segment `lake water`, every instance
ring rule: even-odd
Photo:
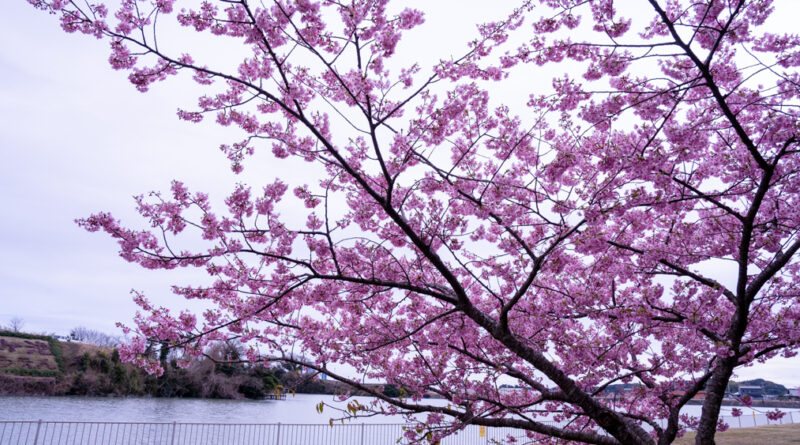
[[[336,405],[333,396],[321,394],[298,394],[287,396],[286,400],[224,400],[202,399],[176,399],[133,397],[0,397],[0,420],[54,420],[88,422],[180,422],[235,423],[327,423],[331,417],[338,417],[328,406],[320,415],[315,408],[320,401]],[[358,419],[357,423],[404,423],[400,417],[375,416],[370,418]],[[690,415],[700,416],[700,405],[691,405],[684,408],[683,412]],[[746,416],[753,412],[762,413],[770,408],[741,408]],[[446,404],[442,399],[425,399],[427,404]],[[355,397],[360,403],[365,404],[373,399],[369,397]],[[732,407],[723,406],[721,415],[728,416]],[[796,412],[800,409],[783,409]]]
[[[0,420],[34,420],[93,421],[178,422],[231,423],[304,423],[327,424],[333,415],[328,408],[320,415],[314,407],[320,402],[335,403],[331,395],[298,394],[294,396],[288,395],[286,400],[266,400],[262,401],[164,398],[138,398],[134,397],[120,398],[98,397],[0,397]],[[388,417],[374,417],[360,421],[364,423],[387,423]],[[363,403],[369,398],[356,398]],[[400,423],[402,419],[395,419],[394,423]]]
[[[327,406],[321,415],[314,408],[321,401],[335,405],[334,396],[313,394],[298,394],[294,396],[288,395],[286,400],[268,400],[264,401],[158,398],[61,397],[0,397],[0,420],[100,421],[117,422],[178,422],[221,423],[299,423],[328,424],[330,417],[339,417]],[[357,420],[358,423],[404,423],[401,417],[375,416]],[[701,407],[693,404],[684,408],[683,412],[690,415],[699,416]],[[426,399],[427,404],[446,404],[443,399]],[[365,397],[355,397],[364,405],[373,399]],[[721,414],[725,416],[730,415],[731,407],[723,407]],[[754,410],[740,407],[746,416],[751,416]],[[770,408],[753,408],[756,413],[766,412]],[[800,412],[800,409],[784,409],[784,411]]]
[[[15,445],[111,444],[120,445],[263,445],[267,443],[277,445],[395,445],[409,443],[404,437],[403,419],[398,417],[376,416],[329,427],[329,419],[337,414],[328,406],[321,415],[314,407],[320,402],[335,403],[332,396],[299,394],[280,401],[261,401],[143,398],[39,397],[0,397],[0,421],[27,421],[7,423],[0,422],[0,445]],[[442,445],[484,445],[496,441],[503,442],[510,437],[525,442],[525,432],[508,428],[483,428],[468,426],[455,435],[444,439]],[[745,408],[743,417],[725,419],[733,428],[767,424],[764,408],[754,411]],[[684,413],[699,416],[701,406],[687,406]],[[793,419],[787,416],[786,422],[800,422],[800,410],[794,409]],[[427,399],[428,404],[446,404],[443,399]],[[367,404],[372,398],[358,397],[361,404]],[[722,416],[729,415],[731,407],[723,407]],[[123,422],[110,424],[98,422]]]

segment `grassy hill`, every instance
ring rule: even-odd
[[[47,336],[0,331],[0,395],[61,395],[185,397],[234,399],[239,398],[259,399],[277,390],[307,393],[341,393],[347,389],[336,383],[322,381],[286,368],[276,368],[238,363],[237,351],[221,346],[207,350],[207,356],[194,361],[185,369],[177,366],[173,359],[165,363],[165,374],[159,377],[148,374],[138,367],[121,362],[116,349],[77,342],[62,342]],[[234,363],[226,363],[225,358],[235,358]]]
[[[46,394],[52,392],[58,379],[63,376],[65,370],[61,344],[52,337],[32,334],[6,331],[0,331],[0,393],[23,393]]]

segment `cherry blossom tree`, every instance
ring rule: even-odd
[[[124,358],[161,372],[145,354],[148,342],[163,342],[196,356],[211,342],[236,338],[245,344],[252,362],[287,361],[324,373],[376,397],[375,404],[350,403],[350,415],[428,413],[408,438],[435,441],[470,424],[518,428],[543,441],[606,444],[671,443],[686,427],[696,427],[698,444],[714,444],[723,393],[735,368],[778,355],[795,355],[800,339],[800,261],[800,154],[799,150],[800,36],[772,32],[763,25],[774,11],[770,0],[641,0],[621,3],[610,0],[544,0],[522,3],[501,20],[480,25],[465,54],[444,54],[434,66],[420,66],[399,41],[425,20],[422,12],[388,4],[388,0],[294,1],[206,0],[179,7],[176,0],[124,0],[112,13],[107,6],[62,0],[28,0],[35,6],[59,16],[63,29],[106,39],[111,47],[110,63],[144,93],[159,81],[188,76],[205,89],[195,105],[179,109],[177,117],[195,123],[207,118],[241,130],[241,139],[221,147],[235,171],[259,167],[248,157],[270,149],[273,159],[302,158],[319,178],[294,188],[281,178],[235,188],[219,209],[210,197],[176,181],[168,193],[138,197],[136,207],[151,227],[129,228],[105,212],[78,221],[88,231],[104,231],[119,241],[121,257],[150,269],[197,268],[211,276],[213,284],[172,288],[177,295],[207,301],[213,308],[200,315],[154,306],[143,294]],[[194,61],[201,49],[170,44],[177,34],[169,23],[187,33],[201,33],[243,55],[237,67]],[[524,108],[498,99],[500,89],[526,74],[536,81],[514,82],[515,96],[529,98]],[[381,380],[406,389],[409,397],[392,399],[362,382]],[[702,390],[707,391],[700,419],[680,415],[680,409]],[[624,397],[610,398],[606,389],[617,383],[637,383]],[[427,391],[448,399],[444,407],[421,399]],[[292,200],[303,204],[302,210],[284,211]],[[509,381],[521,387],[519,391],[499,391]],[[553,81],[548,89],[535,84],[545,76]]]

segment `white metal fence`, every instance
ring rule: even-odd
[[[410,427],[403,424],[243,424],[107,422],[14,421],[0,421],[0,444],[5,445],[384,445],[407,444],[408,440],[404,438],[405,429]],[[482,445],[502,442],[511,435],[524,444],[525,432],[509,428],[482,428],[470,425],[457,434],[442,441],[442,445]]]
[[[407,444],[404,434],[407,425],[401,424],[241,424],[201,423],[89,422],[41,421],[0,421],[0,445],[384,445]],[[528,443],[525,432],[510,428],[486,428],[470,425],[457,434],[446,438],[441,445],[480,445],[503,443],[511,436],[520,444]],[[800,423],[800,412],[787,412],[783,419],[769,420],[765,414],[746,414],[739,417],[725,416],[720,418],[732,428],[744,428],[771,424]]]
[[[750,414],[744,414],[738,417],[728,416],[720,416],[721,420],[728,424],[730,428],[745,428],[759,426],[782,424],[787,424],[800,423],[800,411],[786,411],[783,417],[777,420],[770,420],[766,414],[753,412]]]

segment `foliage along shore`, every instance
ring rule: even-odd
[[[338,382],[318,379],[315,374],[308,374],[290,365],[268,368],[262,365],[249,365],[239,361],[239,350],[223,343],[210,349],[206,355],[196,359],[186,368],[178,367],[176,361],[163,356],[165,373],[160,376],[147,374],[143,369],[121,361],[116,348],[74,341],[63,342],[51,336],[0,330],[0,361],[13,359],[7,344],[10,338],[46,342],[57,369],[40,367],[24,368],[14,363],[4,368],[0,366],[0,395],[97,396],[135,396],[234,399],[261,399],[281,393],[332,394],[349,393],[360,396],[369,395],[362,391],[356,391]],[[735,390],[740,385],[764,386],[766,394],[775,395],[786,393],[786,387],[761,379],[741,382],[733,382],[728,389]],[[800,408],[800,400],[752,400],[752,407]],[[393,385],[381,385],[383,393],[390,397],[402,397],[404,390]],[[726,399],[722,404],[726,406],[738,406],[740,402]],[[696,405],[703,404],[701,400],[692,400],[687,404]],[[628,385],[610,385],[619,390]]]
[[[236,362],[236,351],[223,345],[209,350],[207,355],[194,360],[187,368],[179,368],[175,360],[168,359],[164,374],[160,376],[150,375],[140,368],[121,361],[117,349],[77,342],[61,342],[53,337],[0,330],[0,337],[4,342],[0,351],[0,359],[5,364],[0,371],[0,395],[34,395],[137,396],[233,399],[260,399],[283,392],[328,394],[341,393],[347,391],[340,383],[324,381],[287,366],[269,368],[262,365],[249,365]],[[49,351],[35,349],[39,342],[47,342]],[[13,343],[14,339],[21,339],[27,343]]]

